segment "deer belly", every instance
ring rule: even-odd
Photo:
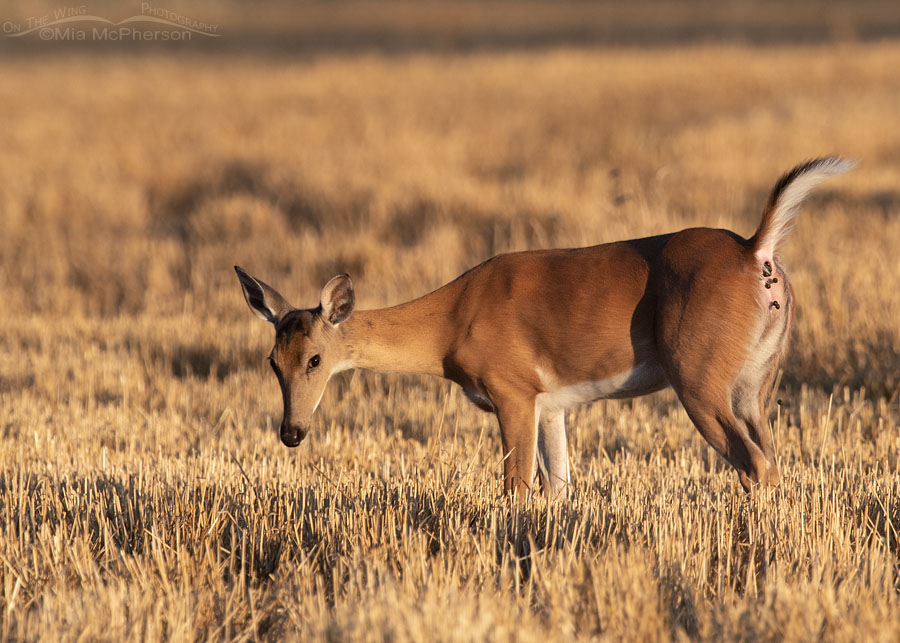
[[[626,371],[601,380],[580,382],[561,386],[555,383],[555,378],[548,376],[541,368],[537,369],[539,378],[547,389],[537,396],[537,402],[543,410],[564,409],[601,399],[634,397],[651,393],[665,388],[669,385],[661,366],[655,362],[643,362]]]

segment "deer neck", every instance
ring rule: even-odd
[[[363,368],[393,372],[443,375],[448,340],[446,331],[449,308],[443,298],[433,293],[419,299],[389,308],[354,312],[348,320],[341,325],[345,348],[345,364],[347,368]]]

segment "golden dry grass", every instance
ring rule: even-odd
[[[0,490],[0,635],[6,639],[566,640],[579,639],[895,640],[899,637],[900,417],[900,218],[899,45],[785,48],[706,47],[615,51],[564,49],[530,52],[285,59],[161,54],[123,59],[42,57],[0,61]],[[577,409],[567,418],[576,492],[571,502],[510,507],[500,495],[498,428],[445,381],[358,372],[336,378],[327,391],[310,437],[295,451],[279,444],[280,399],[275,380],[263,363],[273,332],[248,312],[231,267],[237,262],[281,289],[299,305],[314,305],[324,279],[343,269],[352,272],[362,307],[390,304],[423,293],[494,253],[512,249],[596,243],[704,224],[752,233],[767,191],[783,169],[828,152],[861,159],[860,169],[823,187],[805,208],[785,253],[798,296],[797,326],[772,418],[784,480],[776,491],[743,495],[733,473],[706,447],[671,393]]]

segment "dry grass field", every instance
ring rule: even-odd
[[[25,55],[0,58],[0,634],[2,640],[364,640],[368,641],[779,640],[895,641],[900,637],[900,80],[900,43],[850,42],[803,46],[689,45],[648,50],[563,47],[463,52],[335,53],[302,57],[156,51],[141,55]],[[239,263],[301,305],[314,306],[324,280],[346,269],[354,278],[360,308],[388,305],[425,293],[493,254],[516,249],[585,245],[705,224],[752,234],[767,193],[779,174],[801,160],[834,153],[862,161],[856,171],[823,185],[807,203],[783,255],[797,291],[797,323],[771,416],[784,481],[774,490],[744,495],[733,472],[706,446],[671,392],[581,408],[568,413],[574,499],[514,506],[503,499],[497,423],[444,380],[355,372],[331,382],[307,441],[290,451],[278,440],[281,394],[265,361],[274,333],[248,311],[231,265]]]

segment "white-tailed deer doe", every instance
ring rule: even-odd
[[[853,163],[832,157],[807,162],[786,173],[775,185],[754,236],[747,240],[728,230],[703,228],[582,248],[520,252],[495,256],[435,291],[411,302],[380,310],[354,311],[354,291],[349,275],[337,275],[324,286],[318,307],[296,310],[275,290],[235,266],[247,302],[257,316],[274,324],[277,336],[269,359],[283,391],[284,413],[280,431],[282,443],[293,448],[304,438],[330,376],[353,367],[443,376],[459,384],[476,405],[497,415],[502,438],[505,489],[524,497],[532,489],[537,465],[543,487],[554,495],[567,495],[569,479],[564,414],[567,407],[604,398],[629,398],[672,386],[699,432],[736,470],[745,489],[756,483],[776,484],[780,477],[763,403],[788,342],[793,313],[793,291],[776,251],[789,233],[797,207],[815,184],[852,168]]]

